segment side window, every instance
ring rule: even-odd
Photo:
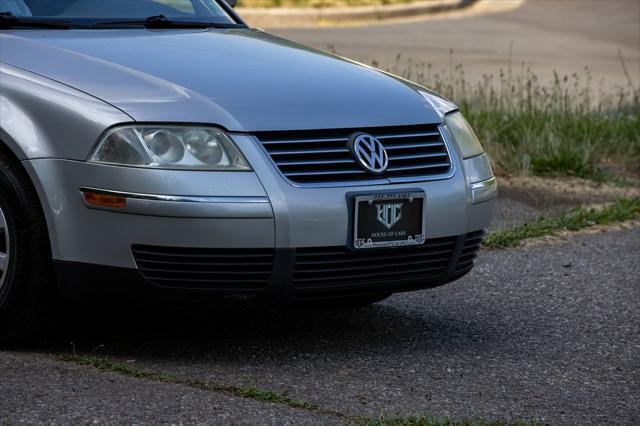
[[[195,15],[195,11],[192,2],[189,0],[152,0],[155,2],[175,9],[185,13]]]

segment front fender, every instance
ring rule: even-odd
[[[65,85],[33,73],[0,62],[0,139],[14,154],[20,160],[43,158],[56,158],[84,160],[104,130],[118,123],[133,121],[131,117],[103,101]]]

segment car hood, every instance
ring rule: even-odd
[[[10,31],[0,34],[0,60],[68,85],[98,98],[120,109],[137,121],[183,122],[218,124],[232,131],[288,130],[408,125],[441,122],[437,104],[443,101],[420,87],[372,68],[290,42],[258,30],[242,29],[182,30],[130,30],[123,30]]]

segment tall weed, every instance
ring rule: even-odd
[[[524,65],[516,70],[512,68],[485,75],[479,81],[467,78],[462,65],[451,65],[448,69],[436,70],[430,64],[405,62],[398,56],[395,66],[388,71],[423,85],[454,101],[460,108],[480,138],[498,173],[548,175],[567,175],[596,179],[640,174],[640,92],[630,79],[626,86],[607,87],[603,80],[595,84],[588,68],[571,75],[555,75],[551,81],[541,82],[537,75]]]

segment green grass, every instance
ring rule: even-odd
[[[517,246],[522,240],[550,235],[558,231],[567,230],[575,231],[597,225],[605,225],[640,218],[640,197],[630,199],[621,199],[610,205],[600,208],[594,208],[578,207],[558,218],[553,219],[547,218],[541,218],[533,222],[524,224],[510,229],[500,230],[489,235],[484,244],[485,248],[504,248]]]
[[[545,176],[573,176],[601,180],[610,175],[614,176],[630,169],[637,173],[640,169],[640,111],[629,114],[605,114],[593,112],[573,113],[535,111],[528,112],[508,113],[498,110],[480,110],[464,104],[463,112],[478,134],[493,161],[494,167],[501,173],[531,174]]]
[[[318,405],[293,398],[285,394],[253,387],[242,387],[221,383],[188,379],[141,370],[128,364],[109,360],[108,358],[91,355],[74,354],[59,357],[62,361],[69,362],[79,365],[92,367],[99,370],[121,374],[128,377],[162,383],[176,384],[207,391],[222,393],[237,397],[250,399],[263,402],[275,403],[303,410],[340,417],[345,417],[342,413],[321,409]]]
[[[94,368],[101,371],[119,374],[127,377],[154,382],[180,385],[211,392],[223,393],[236,397],[244,398],[262,402],[280,404],[286,406],[340,419],[345,425],[382,426],[453,426],[526,425],[530,423],[485,422],[480,420],[470,421],[454,421],[447,419],[436,419],[428,417],[392,418],[384,418],[370,419],[354,416],[350,416],[341,412],[325,408],[318,405],[294,398],[282,393],[251,387],[243,387],[215,382],[194,380],[142,370],[129,364],[111,360],[107,358],[90,354],[71,354],[60,356],[59,360],[82,366]]]
[[[396,62],[388,71],[427,87],[456,102],[478,135],[490,157],[496,173],[514,175],[573,176],[598,180],[623,180],[629,175],[640,176],[640,93],[629,76],[627,86],[606,87],[603,81],[595,85],[588,69],[569,76],[555,75],[551,81],[541,82],[537,75],[528,69],[499,71],[496,75],[484,75],[480,81],[468,80],[462,65],[452,66],[447,70],[436,71],[428,64],[404,63],[398,55]],[[621,69],[627,69],[621,55]]]

